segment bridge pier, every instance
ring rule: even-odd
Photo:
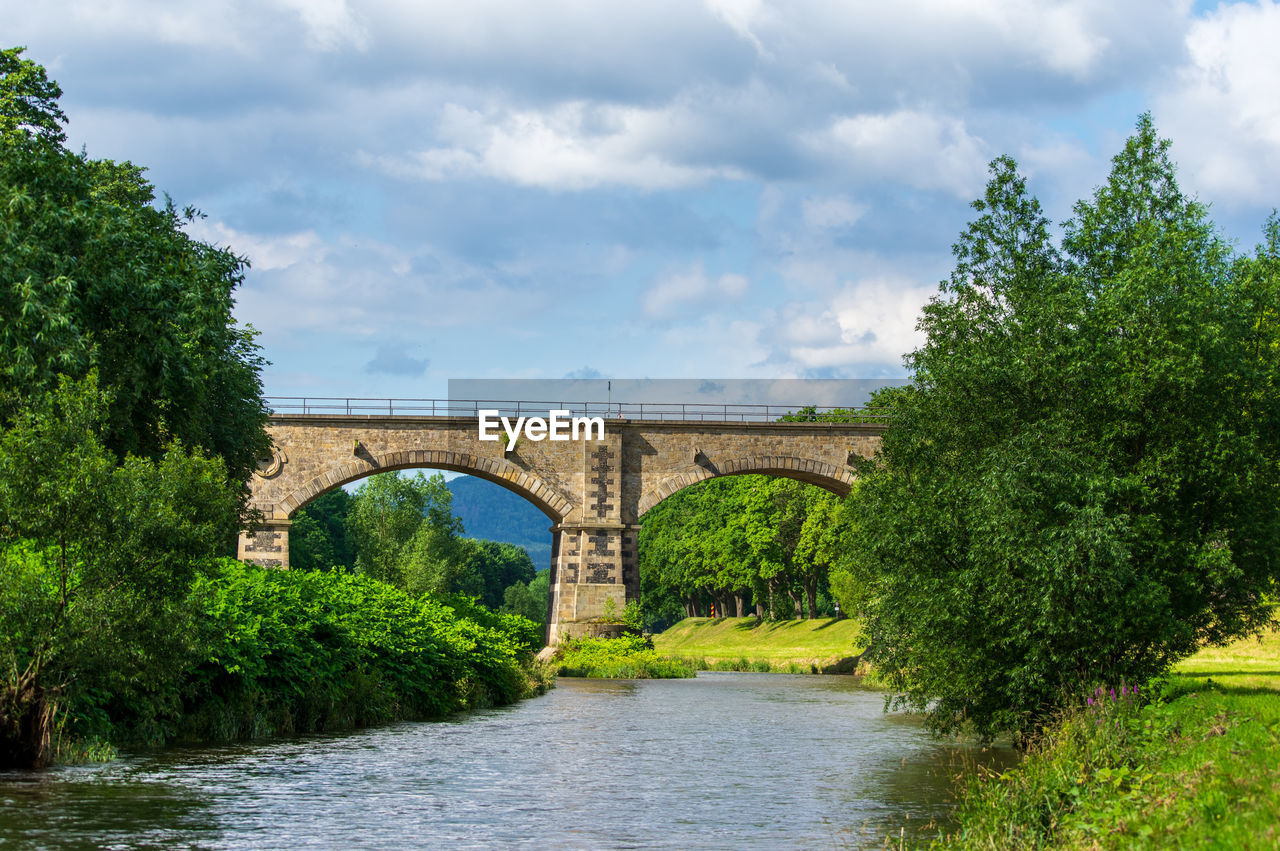
[[[639,598],[638,550],[637,545],[638,525],[610,525],[563,523],[553,527],[551,591],[548,609],[547,643],[554,644],[561,636],[576,637],[586,633],[589,623],[609,612],[612,600],[612,613],[620,618],[627,603]]]
[[[289,568],[289,531],[292,521],[272,519],[265,521],[252,531],[241,531],[238,538],[237,559],[261,566]]]

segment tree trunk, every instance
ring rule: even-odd
[[[818,617],[817,606],[817,584],[816,579],[810,579],[807,583],[806,587],[809,610],[809,618],[812,619]]]
[[[794,614],[799,618],[804,618],[802,599],[796,592],[793,585],[788,584],[787,588],[787,592],[794,605]]]
[[[734,595],[735,612],[737,617],[746,617],[745,601],[741,590],[737,590]]]

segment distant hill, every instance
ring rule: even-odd
[[[549,567],[551,548],[550,520],[535,506],[511,491],[485,480],[469,476],[463,476],[450,480],[447,485],[453,496],[452,511],[462,522],[467,537],[510,543],[523,547],[528,551],[536,569],[543,570]]]

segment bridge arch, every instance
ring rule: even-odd
[[[683,470],[666,477],[641,495],[638,507],[637,520],[662,501],[687,487],[709,479],[725,476],[752,474],[771,475],[794,479],[823,488],[843,497],[849,493],[855,480],[853,472],[848,468],[809,458],[777,455],[761,456],[755,455],[712,464],[691,464]]]
[[[573,503],[566,496],[537,476],[506,460],[477,457],[466,453],[438,450],[408,450],[369,456],[367,459],[340,464],[311,479],[284,497],[278,506],[289,518],[309,502],[326,492],[347,483],[379,473],[418,468],[440,469],[465,473],[497,484],[519,495],[540,509],[551,520],[558,523],[573,509]]]

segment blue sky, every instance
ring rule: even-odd
[[[193,232],[249,256],[254,266],[238,296],[237,317],[260,329],[271,395],[443,397],[449,378],[902,376],[901,355],[916,345],[917,311],[951,267],[950,249],[984,183],[986,162],[1004,152],[1017,158],[1051,217],[1060,222],[1098,184],[1141,110],[1172,140],[1184,187],[1208,202],[1226,233],[1251,247],[1280,193],[1280,9],[1275,3],[911,1],[891,4],[733,0],[617,2],[347,2],[343,0],[251,0],[205,3],[0,0],[4,44],[24,44],[63,86],[70,145],[147,166],[157,188],[209,215]]]

